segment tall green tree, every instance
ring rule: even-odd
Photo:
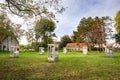
[[[96,44],[100,45],[99,46],[99,48],[103,46],[101,45],[105,43],[106,33],[105,31],[107,30],[105,28],[107,24],[108,27],[108,24],[106,22],[110,20],[112,20],[107,16],[105,17],[100,18],[98,17],[92,18],[90,17],[86,19],[86,18],[81,19],[81,20],[77,28],[77,31],[74,31],[74,34],[73,32],[74,36],[73,36],[76,40],[76,42],[88,42],[93,44],[93,46]]]
[[[27,41],[28,39],[28,44],[33,44],[31,43],[35,42],[35,33],[33,27],[32,29],[28,29],[28,30],[25,35],[26,35]]]
[[[120,44],[120,11],[118,11],[115,18],[115,26],[117,33],[115,36],[116,42]]]
[[[96,17],[95,20],[94,24],[89,28],[92,35],[91,38],[93,46],[94,44],[98,44],[101,51],[102,45],[103,44],[105,43],[106,32],[105,31],[105,25],[104,21],[100,18]]]
[[[21,37],[25,35],[25,30],[20,28],[23,27],[19,24],[13,24],[12,26],[13,28],[12,33],[13,31],[14,35],[17,39],[19,42],[21,39]]]
[[[61,37],[60,45],[59,46],[61,49],[66,46],[67,43],[71,43],[72,41],[70,37],[68,36],[70,35],[63,35],[65,36]]]
[[[120,11],[118,11],[115,18],[115,27],[118,34],[120,34]]]
[[[56,27],[54,22],[53,21],[46,18],[41,18],[41,19],[37,21],[34,27],[35,33],[35,37],[37,42],[39,42],[39,39],[40,41],[41,39],[40,43],[41,42],[47,45],[48,44],[52,42],[51,40],[53,39],[51,38],[56,36],[54,32],[54,31]]]
[[[86,18],[82,18],[78,26],[77,27],[77,31],[73,31],[73,35],[74,41],[79,43],[80,42],[90,42],[90,38],[91,32],[90,34],[89,27],[91,27],[93,25],[94,21],[95,20],[90,17],[89,16],[86,20]]]
[[[0,14],[0,35],[11,36],[13,36],[12,29],[13,31],[13,27],[11,25],[11,21],[7,16],[6,14]]]
[[[21,25],[19,24],[15,24],[12,22],[11,21],[7,16],[6,14],[0,14],[0,35],[9,36],[14,37],[18,40],[20,40],[21,36],[25,35],[24,34],[24,30],[22,28],[21,30]]]

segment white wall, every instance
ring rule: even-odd
[[[1,46],[1,50],[10,51],[11,46],[19,46],[19,44],[16,39],[9,37],[7,38],[2,42]],[[5,45],[5,49],[4,47]],[[4,49],[3,50],[3,48],[4,48]]]

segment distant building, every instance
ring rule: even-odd
[[[88,43],[69,43],[66,45],[66,49],[71,50],[78,50],[76,51],[80,50],[80,51],[84,48],[82,47],[87,47],[91,45]]]
[[[14,37],[6,36],[0,35],[0,50],[3,51],[10,51],[11,46],[19,46],[19,44],[18,40]]]
[[[120,49],[120,44],[116,43],[107,43],[106,46],[111,46],[115,49]]]

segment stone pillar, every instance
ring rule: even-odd
[[[43,47],[39,47],[39,53],[42,54],[44,53],[44,48]]]
[[[66,47],[65,46],[63,49],[63,53],[65,53],[66,55],[67,51]]]
[[[89,47],[85,46],[83,48],[83,54],[87,54],[88,52],[88,48]]]
[[[114,56],[113,53],[114,55],[114,50],[112,46],[106,46],[105,49],[105,53],[107,57],[113,57]]]

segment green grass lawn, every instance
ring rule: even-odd
[[[115,51],[114,58],[110,58],[106,57],[104,53],[94,52],[89,52],[89,54],[87,55],[85,55],[80,52],[69,52],[66,54],[65,54],[61,52],[59,54],[59,61],[53,63],[49,63],[47,60],[47,53],[41,55],[37,52],[21,52],[19,58],[10,58],[9,56],[9,52],[0,52],[0,80],[120,80],[120,53]]]

